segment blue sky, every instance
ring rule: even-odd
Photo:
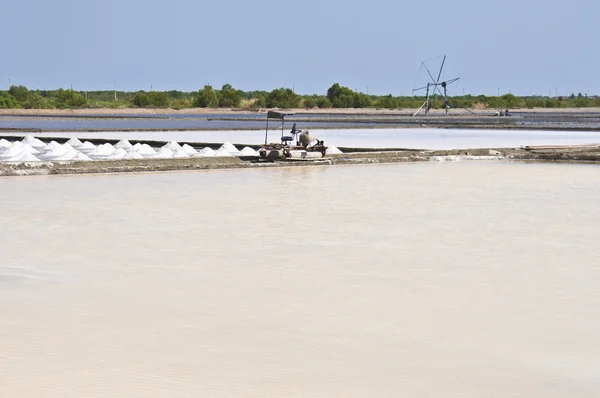
[[[454,93],[493,94],[511,91],[518,95],[558,93],[564,95],[577,92],[600,94],[597,17],[600,13],[600,1],[574,0],[567,2],[532,0],[489,2],[484,0],[424,1],[407,2],[382,0],[356,1],[331,0],[292,2],[265,0],[244,1],[152,0],[0,0],[3,20],[0,26],[3,54],[0,64],[0,84],[7,87],[9,82],[44,89],[73,86],[77,90],[112,89],[114,80],[120,90],[196,90],[209,83],[217,87],[227,83],[244,90],[292,87],[299,93],[324,93],[335,81],[359,91],[381,94],[410,95],[411,89],[426,82],[426,74],[418,74],[420,62],[446,54],[448,58],[443,78],[462,77],[458,85],[452,87]]]

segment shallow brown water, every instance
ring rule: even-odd
[[[0,178],[0,397],[598,397],[600,394],[600,169],[596,166],[482,163],[430,164],[55,177]]]

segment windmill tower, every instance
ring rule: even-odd
[[[455,78],[448,80],[444,80],[440,81],[444,66],[445,65],[446,55],[444,55],[441,64],[439,71],[436,79],[424,62],[422,62],[420,70],[425,69],[428,75],[431,80],[427,82],[425,86],[418,88],[412,90],[414,96],[415,91],[426,90],[426,99],[422,106],[412,115],[415,116],[424,108],[425,115],[427,115],[431,106],[431,99],[430,95],[434,96],[439,93],[442,97],[444,101],[446,116],[450,108],[450,104],[447,93],[447,86],[459,80],[461,78]]]

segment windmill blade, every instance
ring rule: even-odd
[[[416,88],[412,90],[413,92],[425,89],[429,86],[423,86],[425,87]]]
[[[438,83],[442,73],[443,69],[445,63],[446,55],[444,55],[439,72],[436,82],[437,83]]]
[[[457,78],[453,79],[446,81],[446,85],[448,85],[455,82],[459,80],[461,78]]]
[[[433,76],[425,64],[423,62],[423,65],[425,69],[429,75],[432,81],[432,82],[437,83],[435,79],[434,80]]]

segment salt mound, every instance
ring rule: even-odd
[[[74,160],[81,153],[77,151],[71,148],[72,149],[66,149],[66,152],[58,156],[52,158],[52,160],[57,161],[65,161]]]
[[[15,142],[8,147],[3,149],[0,153],[0,157],[3,158],[12,158],[16,157],[21,156],[27,152],[23,150],[23,144],[20,142]]]
[[[52,149],[40,153],[38,157],[42,159],[49,160],[54,160],[59,157],[66,154],[66,153],[70,151],[68,150],[59,144],[57,145],[52,147]]]
[[[180,150],[175,151],[172,156],[174,158],[185,158],[190,157],[190,155],[184,151],[180,149]]]
[[[74,137],[70,139],[65,143],[68,144],[71,146],[82,146],[83,144],[78,138]]]
[[[222,146],[215,152],[214,156],[221,157],[233,156],[231,152],[226,147]]]
[[[85,141],[81,146],[79,149],[81,150],[84,149],[88,149],[92,150],[96,148],[96,146],[90,142],[89,141]]]
[[[174,153],[173,152],[172,150],[162,147],[158,152],[151,156],[153,158],[172,158]]]
[[[46,146],[46,144],[42,141],[30,135],[26,136],[25,136],[21,142],[25,144],[29,145],[34,148],[42,148]]]
[[[115,148],[120,149],[128,149],[133,148],[133,145],[127,140],[120,140],[115,146]]]
[[[15,162],[39,162],[40,160],[34,155],[29,153],[25,153],[15,156],[16,157],[6,159],[6,161]]]
[[[164,145],[161,149],[168,149],[172,151],[173,152],[177,152],[175,151],[180,150],[183,148],[175,141],[169,141],[168,143]]]
[[[128,152],[124,157],[124,159],[142,159],[145,157],[136,151],[130,151],[132,152]]]
[[[122,159],[129,153],[122,148],[117,148],[114,152],[107,157],[107,159]]]
[[[258,152],[255,150],[249,147],[244,147],[239,153],[240,156],[258,156]]]
[[[225,142],[219,149],[219,150],[223,149],[223,150],[228,152],[231,153],[237,153],[238,151],[238,149],[232,144],[228,142]]]
[[[79,152],[77,152],[77,154],[70,160],[87,161],[91,161],[92,159],[88,156],[83,153]]]
[[[155,155],[156,151],[151,147],[147,144],[141,144],[137,143],[139,144],[134,145],[133,149],[138,153],[142,155]]]
[[[61,147],[62,148],[61,144],[55,141],[52,141],[48,144],[47,144],[43,150],[44,151],[49,151],[57,147]]]
[[[23,152],[31,154],[36,154],[40,153],[40,151],[28,144],[22,144],[21,149]]]
[[[68,143],[63,144],[63,147],[68,150],[70,150],[74,149],[72,145],[67,142]]]
[[[197,152],[194,148],[187,144],[184,144],[181,148],[186,154],[191,155],[196,155],[197,153]]]
[[[206,147],[197,152],[199,153],[197,155],[197,156],[206,157],[210,157],[215,156],[215,152],[212,148]]]
[[[7,148],[11,146],[12,145],[11,142],[5,139],[0,139],[0,148]]]
[[[114,153],[115,152],[115,148],[110,144],[106,143],[107,144],[102,144],[95,148],[93,151],[89,152],[89,155],[93,157],[105,157],[110,155]]]
[[[331,146],[326,149],[326,155],[342,154],[343,152],[336,147],[335,146]]]

